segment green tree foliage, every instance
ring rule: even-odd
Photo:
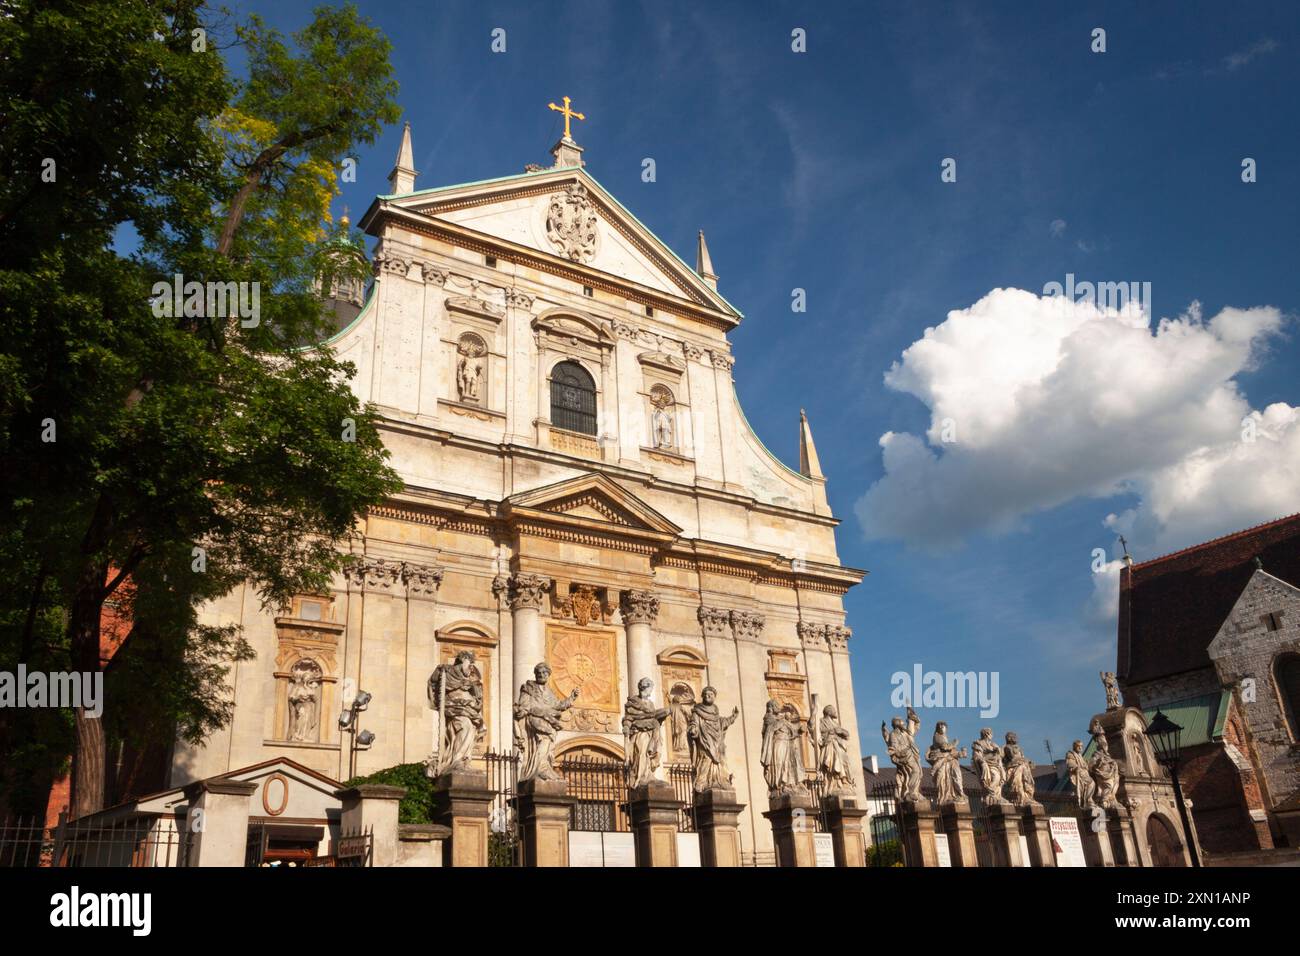
[[[347,383],[356,370],[326,349],[304,349],[326,326],[311,280],[322,264],[338,164],[398,116],[387,41],[351,7],[317,9],[310,24],[289,41],[254,18],[233,31],[247,59],[246,77],[229,75],[218,43],[223,24],[196,0],[15,1],[0,24],[0,318],[6,331],[0,357],[0,568],[8,585],[0,599],[0,664],[86,671],[100,668],[102,613],[116,604],[130,627],[107,672],[109,706],[99,722],[77,712],[61,732],[73,745],[73,815],[104,805],[106,729],[131,746],[200,739],[230,719],[224,688],[229,662],[250,654],[236,628],[201,625],[197,608],[247,581],[267,607],[281,607],[293,593],[322,589],[343,565],[359,514],[401,485],[389,467],[372,410],[358,402]],[[154,308],[157,282],[257,283],[261,314],[252,319]],[[0,745],[31,744],[37,729],[0,714]],[[28,748],[32,763],[67,758],[54,744]]]

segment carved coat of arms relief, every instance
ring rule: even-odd
[[[585,186],[575,182],[565,190],[551,196],[546,219],[546,231],[548,239],[561,255],[578,262],[590,262],[595,256],[598,238],[598,216]]]

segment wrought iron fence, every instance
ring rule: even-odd
[[[492,866],[521,866],[519,835],[516,814],[512,801],[516,792],[520,756],[514,752],[501,752],[489,750],[483,754],[489,789],[493,794],[489,819],[489,861]]]
[[[0,825],[0,867],[179,867],[188,865],[190,839],[183,822],[168,816],[145,816],[104,823],[84,821],[68,822],[63,816],[54,827],[37,818],[6,818]]]
[[[584,757],[563,758],[558,766],[566,779],[567,793],[577,799],[571,810],[570,829],[576,831],[627,832],[631,829],[627,809],[628,792],[626,768],[622,760]]]
[[[678,832],[696,832],[694,808],[694,770],[689,764],[674,764],[667,767],[668,780],[673,786],[676,799],[683,804],[678,816]]]

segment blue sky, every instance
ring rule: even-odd
[[[798,409],[808,409],[839,528],[840,560],[872,572],[847,598],[863,749],[884,755],[876,729],[892,713],[890,674],[913,669],[999,671],[1001,714],[986,722],[972,710],[922,711],[926,735],[941,717],[965,743],[985,724],[1018,731],[1032,757],[1061,756],[1105,702],[1097,672],[1114,666],[1114,630],[1091,566],[1094,547],[1114,558],[1117,531],[1124,529],[1139,560],[1298,509],[1300,353],[1296,346],[1300,131],[1295,121],[1300,21],[1297,4],[1140,3],[365,3],[361,4],[394,43],[394,59],[423,188],[510,174],[548,159],[560,122],[545,106],[567,94],[589,118],[576,131],[592,173],[688,262],[703,227],[723,293],[747,315],[734,337],[737,388],[753,428],[782,460],[796,464]],[[1053,332],[1028,296],[991,296],[997,289],[1041,290],[1069,273],[1088,280],[1151,282],[1154,319],[1184,317],[1157,336],[1092,321]],[[341,198],[357,216],[384,187],[400,134],[397,126],[360,157],[358,180]],[[307,22],[309,4],[243,5],[287,32]],[[1263,443],[1233,450],[1243,410],[1262,413]],[[938,408],[955,419],[959,439],[950,447],[926,436]],[[886,467],[880,437],[911,434],[913,452]],[[903,353],[957,310],[963,314],[905,360]],[[792,288],[807,290],[807,313],[791,312]],[[507,53],[490,52],[490,32],[506,29]],[[807,30],[807,53],[791,52],[793,28]],[[656,159],[657,182],[641,182],[642,158]],[[955,158],[957,182],[941,183],[940,163]],[[1257,182],[1241,182],[1242,158],[1256,160]],[[1106,52],[1090,51],[1095,27],[1106,30]]]

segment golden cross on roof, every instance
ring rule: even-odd
[[[548,104],[549,109],[563,114],[565,118],[565,124],[564,139],[571,139],[571,131],[570,127],[571,119],[576,117],[579,120],[585,120],[585,114],[574,111],[570,108],[571,99],[567,96],[563,96],[563,107],[559,106],[552,102]]]

